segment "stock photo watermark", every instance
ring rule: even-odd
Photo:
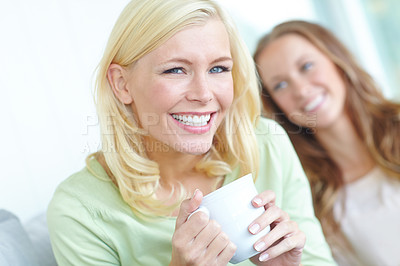
[[[317,125],[317,114],[306,115],[298,114],[291,116],[289,121],[303,121],[304,126],[289,127],[286,133],[282,130],[281,126],[285,127],[284,122],[278,123],[269,123],[267,127],[255,131],[255,135],[271,135],[302,134],[305,132],[308,134],[315,134]],[[190,132],[176,128],[176,122],[170,119],[166,119],[162,120],[158,114],[150,113],[141,116],[141,125],[140,130],[151,134],[152,130],[161,130],[161,134],[166,136],[173,135],[177,135],[181,136],[188,135],[197,135]],[[97,115],[87,115],[83,124],[81,135],[88,137],[93,134],[108,135],[114,135],[119,116],[115,115],[110,115],[102,119],[101,123],[104,123],[103,127],[103,132],[100,131],[100,120]],[[203,149],[209,146],[209,142],[202,143],[198,142],[193,143],[189,142],[183,142],[175,145],[175,148],[162,143],[158,142],[150,146],[146,144],[146,148],[142,143],[133,144],[134,147],[127,147],[123,149],[127,152],[141,151],[145,150],[165,152],[171,149],[179,150],[194,149]],[[116,152],[116,147],[110,146],[102,149],[101,140],[88,139],[82,146],[82,153],[91,153],[100,150],[104,152]],[[251,135],[250,123],[244,123],[246,117],[240,117],[234,125],[227,129],[226,134],[231,135],[238,134],[238,130]],[[277,121],[286,121],[283,119],[279,119],[287,116],[283,113],[274,113],[270,119]],[[200,135],[204,136],[215,133],[216,128],[209,130]],[[136,119],[132,116],[127,118],[132,125],[137,125]],[[134,136],[139,133],[131,132],[129,134]]]

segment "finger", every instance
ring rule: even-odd
[[[199,213],[194,214],[192,218],[186,222],[185,222],[178,228],[176,228],[174,233],[172,237],[172,245],[178,254],[189,254],[189,256],[189,257],[194,258],[199,254],[201,254],[200,249],[202,248],[197,248],[195,254],[192,248],[195,247],[194,242],[199,233],[206,227],[209,222],[209,218],[208,215],[202,212],[197,212]],[[203,246],[204,251],[206,246]],[[194,254],[194,256],[190,255],[190,254]]]
[[[186,242],[186,245],[179,245],[185,242],[177,243],[180,249],[178,250],[181,254],[185,253],[190,260],[191,261],[195,261],[200,260],[207,263],[204,265],[214,265],[218,255],[224,250],[229,243],[229,240],[225,233],[222,232],[221,227],[215,220],[207,220],[207,224],[196,236],[192,241]],[[191,218],[188,222],[184,224],[181,228],[186,228],[189,223],[193,223]],[[183,238],[187,238],[187,233],[185,233],[180,240]],[[194,225],[189,227],[194,228]],[[199,213],[199,215],[205,215],[200,213]],[[193,217],[194,220],[198,218]],[[194,215],[198,215],[197,213]]]
[[[192,218],[186,222],[182,224],[179,228],[176,229],[174,234],[173,239],[179,246],[179,242],[180,243],[184,245],[188,245],[188,244],[192,245],[194,241],[202,231],[206,227],[209,222],[209,218],[208,215],[202,212],[201,212],[194,214]]]
[[[254,244],[254,248],[258,251],[263,251],[275,245],[279,245],[281,241],[282,241],[291,237],[289,236],[292,236],[301,232],[298,228],[297,223],[293,221],[287,221],[279,223],[270,231],[270,232],[259,240]]]
[[[267,190],[263,192],[254,197],[252,201],[253,206],[257,208],[260,207],[264,206],[267,207],[271,205],[275,205],[276,195],[273,191],[269,190]]]
[[[207,214],[208,218],[210,215],[209,210],[205,207],[203,206],[201,206],[198,208],[188,216],[187,220],[189,220],[191,216],[198,212],[202,212],[206,214]]]
[[[233,242],[229,242],[229,243],[218,256],[217,259],[218,265],[227,265],[234,255],[237,249],[237,247]]]
[[[193,246],[195,246],[197,250],[198,249],[203,249],[207,248],[218,235],[222,232],[221,227],[215,220],[209,220],[207,225],[198,233],[194,241],[193,242]]]
[[[191,199],[184,200],[181,204],[178,216],[177,215],[176,225],[176,229],[180,227],[187,219],[190,214],[198,208],[201,202],[203,197],[203,193],[200,190],[196,189]]]
[[[290,220],[290,218],[288,214],[275,205],[272,205],[265,210],[265,212],[251,223],[248,228],[249,232],[253,234],[257,234],[265,228],[273,223],[277,223]]]
[[[231,241],[230,241],[228,236],[225,232],[220,231],[215,237],[212,241],[207,248],[207,252],[205,254],[205,260],[208,261],[215,261],[221,252],[226,248],[227,248]]]
[[[260,261],[264,261],[275,258],[281,255],[290,251],[290,255],[293,256],[294,261],[296,259],[294,258],[301,256],[305,243],[305,234],[300,231],[295,234],[287,236],[289,237],[284,237],[279,243],[269,248],[264,252],[260,254],[259,259]]]

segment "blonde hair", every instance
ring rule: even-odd
[[[158,164],[147,157],[143,142],[143,138],[147,133],[138,126],[138,121],[130,107],[120,102],[114,95],[107,79],[107,72],[111,63],[115,63],[125,67],[133,64],[138,60],[158,47],[175,34],[185,28],[194,25],[200,25],[211,19],[220,19],[224,24],[229,36],[231,52],[233,63],[232,73],[234,84],[234,97],[233,102],[224,120],[217,131],[213,141],[213,146],[196,167],[196,170],[204,172],[209,176],[215,178],[223,176],[239,166],[241,174],[252,173],[257,176],[259,158],[254,129],[256,121],[260,114],[261,104],[259,100],[259,86],[253,61],[236,28],[231,20],[215,2],[208,0],[133,0],[123,10],[112,31],[102,59],[98,67],[96,86],[97,95],[96,104],[99,118],[102,143],[102,151],[87,158],[87,165],[89,169],[89,160],[93,157],[104,157],[109,173],[115,181],[124,200],[129,204],[136,215],[150,217],[169,215],[172,209],[178,205],[185,195],[182,186],[180,197],[174,205],[168,206],[155,197],[155,192],[160,186],[160,173]]]
[[[278,25],[260,40],[254,56],[256,63],[261,52],[273,41],[287,34],[296,34],[305,38],[329,58],[334,63],[344,79],[347,88],[346,93],[346,102],[345,107],[350,115],[351,120],[358,135],[365,143],[371,155],[379,167],[390,176],[400,180],[400,105],[384,98],[371,76],[360,67],[348,49],[328,30],[317,24],[301,21],[288,21]],[[338,226],[333,217],[333,206],[339,190],[344,184],[342,172],[324,149],[318,142],[310,128],[301,127],[291,122],[286,116],[274,115],[283,113],[269,94],[267,88],[262,87],[262,98],[265,115],[275,119],[286,129],[292,141],[310,181],[316,215],[320,220],[326,235],[332,235],[337,232]]]

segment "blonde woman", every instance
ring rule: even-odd
[[[315,211],[322,224],[325,235],[332,249],[335,258],[340,265],[400,265],[400,254],[396,245],[400,231],[400,105],[385,99],[371,77],[358,64],[352,55],[334,35],[320,25],[303,21],[288,21],[276,26],[271,32],[261,39],[255,53],[255,59],[264,88],[262,97],[266,115],[275,119],[286,129],[300,158],[311,184]]]
[[[265,119],[258,119],[260,108],[258,85],[254,64],[230,19],[212,0],[132,0],[117,20],[98,70],[97,83],[97,107],[101,126],[102,150],[88,157],[86,168],[70,177],[58,187],[48,209],[48,220],[53,248],[59,265],[227,265],[236,249],[217,223],[200,212],[188,217],[200,205],[203,196],[247,173],[253,173],[260,194],[254,198],[252,204],[258,208],[264,208],[265,212],[247,227],[255,235],[268,225],[273,229],[266,235],[260,235],[253,247],[261,253],[239,265],[331,265],[333,261],[318,221],[314,215],[308,182],[287,136],[275,123]]]

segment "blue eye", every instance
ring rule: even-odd
[[[184,73],[183,70],[183,68],[171,68],[173,69],[169,69],[163,72],[165,74],[170,74],[168,73],[175,74],[180,74]]]
[[[210,73],[220,73],[225,72],[230,70],[226,67],[222,66],[216,66],[210,69]]]
[[[306,71],[312,68],[313,64],[314,63],[308,62],[306,63],[303,65],[302,65],[301,69],[305,71]]]
[[[288,85],[289,84],[285,81],[281,81],[283,82],[280,82],[273,87],[274,92],[275,91],[278,91],[279,90],[287,87]]]

